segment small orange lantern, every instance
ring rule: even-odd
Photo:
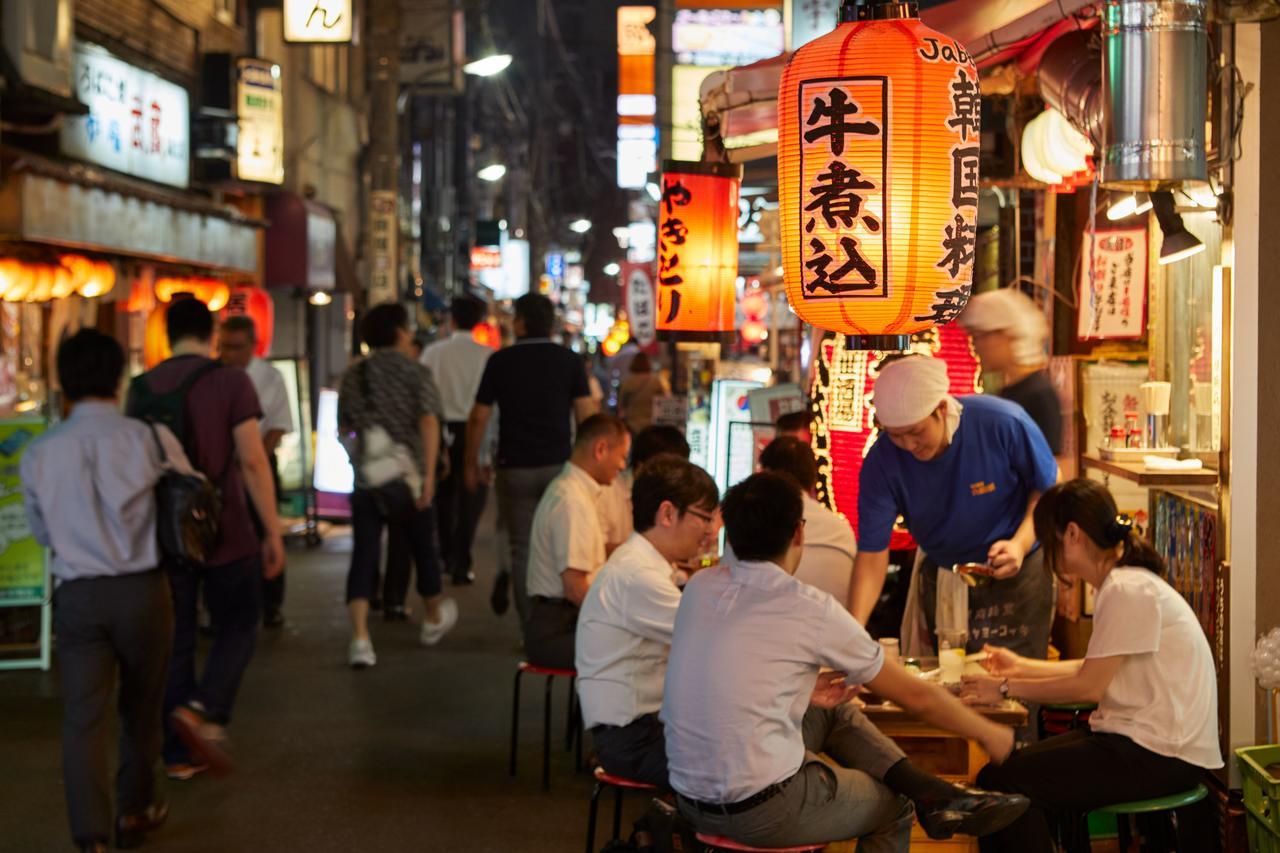
[[[255,328],[255,342],[254,355],[259,358],[266,358],[270,351],[274,327],[274,306],[270,296],[263,288],[252,286],[239,286],[231,290],[225,311],[225,316],[246,316],[253,320]]]
[[[166,319],[167,305],[158,303],[150,312],[145,323],[143,347],[143,361],[145,369],[150,370],[171,356],[171,350],[167,333]]]
[[[846,0],[837,29],[797,50],[782,75],[779,92],[779,171],[784,264],[789,299],[798,316],[816,326],[867,340],[853,342],[857,348],[905,350],[909,335],[955,319],[971,292],[976,240],[980,145],[980,97],[978,71],[962,45],[926,26],[916,16],[917,3],[882,0]]]
[[[656,329],[662,338],[689,341],[730,341],[734,333],[734,302],[738,263],[737,229],[739,192],[742,170],[741,165],[671,161],[664,161],[659,204],[657,296],[658,307]]]

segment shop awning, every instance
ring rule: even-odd
[[[257,233],[264,223],[196,196],[158,189],[84,165],[67,165],[24,154],[13,162],[0,191],[0,240],[19,240],[89,251],[137,257],[207,269],[253,275],[257,269]]]
[[[341,228],[331,208],[293,193],[280,190],[267,197],[266,211],[270,224],[265,237],[265,261],[264,284],[270,288],[299,288],[309,291],[338,291],[356,293],[360,292],[360,284]]]
[[[1032,47],[1040,34],[1064,20],[1091,10],[1096,0],[958,0],[949,1],[921,10],[921,19],[930,26],[953,37],[963,44],[980,66],[1017,57],[1022,51]],[[705,78],[699,90],[705,128],[725,142],[730,162],[744,162],[776,155],[777,91],[782,71],[791,57],[789,53],[751,64],[713,73]],[[734,139],[750,138],[750,144],[735,148]],[[774,141],[758,138],[771,131],[776,135]]]

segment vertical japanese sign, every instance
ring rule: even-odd
[[[977,73],[959,64],[948,86],[951,111],[944,124],[954,137],[950,152],[950,215],[940,234],[941,256],[935,266],[947,272],[948,283],[937,290],[929,312],[914,319],[935,324],[950,323],[963,310],[972,290],[972,269],[976,254],[977,212],[979,196],[980,128],[980,94]],[[940,47],[934,40],[930,49],[924,52],[925,61],[956,61],[955,56],[945,57],[951,46]]]
[[[370,258],[368,304],[373,305],[396,300],[399,294],[398,263],[398,237],[397,194],[395,190],[375,190],[370,192]]]
[[[734,306],[738,261],[737,223],[741,167],[725,164],[666,161],[662,178],[658,228],[657,331],[677,340],[712,340],[734,330]]]
[[[889,128],[886,121],[888,81],[884,76],[807,81],[801,88],[801,102],[808,114],[803,117],[800,151],[800,173],[807,192],[801,208],[803,238],[801,292],[805,300],[841,298],[884,299],[888,296],[888,265],[884,213],[888,203],[887,170]]]
[[[284,178],[283,103],[279,65],[260,59],[242,58],[237,61],[236,97],[238,125],[237,148],[237,175],[242,180],[281,184]]]
[[[142,178],[182,188],[189,184],[189,96],[185,88],[122,61],[103,48],[88,43],[76,43],[73,68],[77,98],[89,108],[88,115],[67,117],[62,124],[59,137],[62,152],[69,156]]]
[[[653,352],[656,341],[656,309],[652,268],[653,264],[639,264],[627,263],[622,265],[622,278],[625,284],[625,301],[632,339],[643,349]]]
[[[1109,339],[1139,339],[1145,334],[1147,290],[1147,231],[1142,228],[1099,231],[1092,235],[1086,232],[1082,241],[1082,260],[1078,286],[1078,317],[1077,338],[1082,341]]]
[[[40,604],[46,597],[46,550],[35,541],[28,523],[21,488],[19,465],[23,452],[45,428],[43,421],[26,419],[0,420],[0,606]]]

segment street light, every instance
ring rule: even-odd
[[[589,219],[581,218],[570,223],[569,226],[570,230],[578,234],[584,234],[592,228],[592,223]]]
[[[496,182],[502,179],[507,173],[507,168],[502,164],[492,164],[480,169],[477,173],[477,177],[488,182]]]
[[[619,264],[615,262],[610,262],[603,267],[603,272],[609,276],[615,276],[619,274],[621,269]]]
[[[463,68],[464,72],[471,75],[481,77],[488,77],[500,73],[510,66],[512,62],[512,56],[508,54],[495,54],[467,63]]]

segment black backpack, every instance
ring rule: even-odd
[[[195,382],[221,365],[213,361],[194,370],[174,391],[162,394],[153,392],[145,374],[133,378],[129,392],[129,415],[145,421],[151,429],[165,470],[155,489],[157,508],[157,533],[162,554],[169,560],[181,564],[200,566],[206,563],[217,543],[222,502],[221,491],[206,477],[182,474],[171,467],[155,426],[162,423],[177,437],[195,465],[194,444],[186,429],[186,396]]]

